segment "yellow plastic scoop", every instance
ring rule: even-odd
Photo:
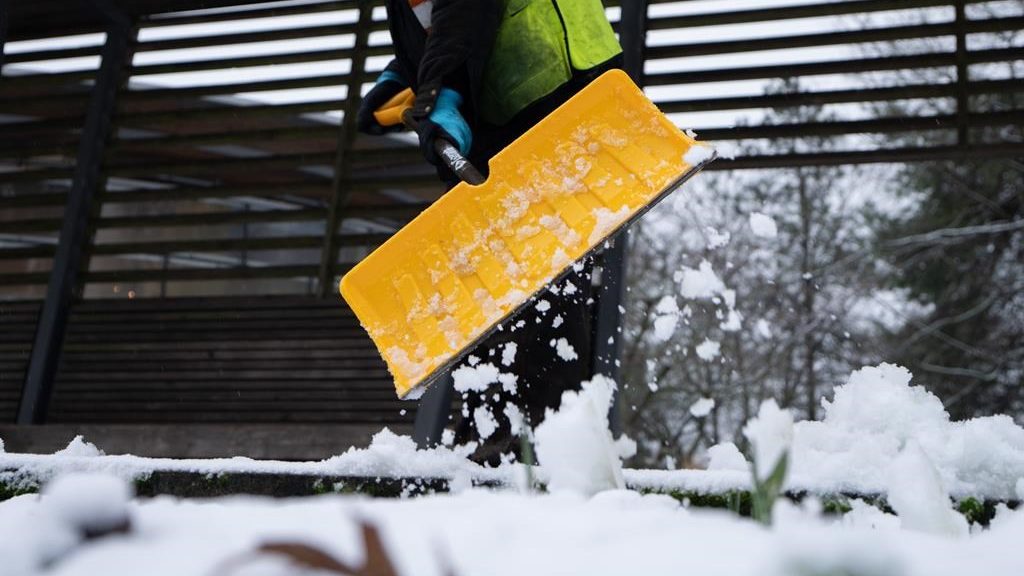
[[[392,373],[399,398],[416,394],[467,353],[504,320],[529,303],[532,297],[676,188],[714,158],[714,153],[677,129],[644,95],[625,73],[616,70],[605,73],[490,160],[490,176],[482,185],[458,184],[345,275],[340,284],[341,293],[375,343]]]

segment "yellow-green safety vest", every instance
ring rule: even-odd
[[[488,123],[499,126],[506,123],[527,106],[552,92],[572,77],[572,69],[586,70],[609,60],[622,50],[606,17],[601,0],[504,0],[503,15],[483,78],[480,116]]]

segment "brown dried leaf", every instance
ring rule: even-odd
[[[350,567],[333,556],[322,550],[306,544],[294,542],[272,542],[261,545],[256,552],[283,555],[298,566],[331,572],[347,576],[399,576],[384,546],[377,528],[366,522],[361,522],[361,526],[366,556],[365,565],[361,568]]]
[[[366,552],[366,564],[356,576],[399,576],[383,545],[380,535],[376,527],[366,522],[362,522],[361,524]]]
[[[328,571],[347,576],[358,576],[363,573],[350,567],[323,551],[307,544],[292,542],[272,542],[263,544],[258,548],[258,552],[281,555],[286,557],[295,564],[307,568]]]

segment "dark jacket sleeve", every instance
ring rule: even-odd
[[[447,87],[458,91],[467,99],[472,98],[473,87],[466,65],[471,58],[478,59],[481,53],[488,54],[493,43],[493,26],[488,25],[498,12],[499,0],[434,0],[431,22],[431,30],[424,47],[424,53],[419,65],[417,81],[418,88],[415,114],[427,115],[427,107],[432,107],[440,88]]]
[[[407,86],[411,84],[412,79],[410,73],[401,63],[398,58],[393,58],[385,68],[384,70],[390,71],[396,74],[404,81]]]

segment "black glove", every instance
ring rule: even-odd
[[[374,112],[392,98],[404,90],[407,86],[399,75],[389,70],[385,70],[378,79],[375,85],[363,98],[357,113],[357,129],[364,134],[379,135],[391,132],[397,132],[405,129],[404,125],[386,126],[379,124],[374,116]]]

